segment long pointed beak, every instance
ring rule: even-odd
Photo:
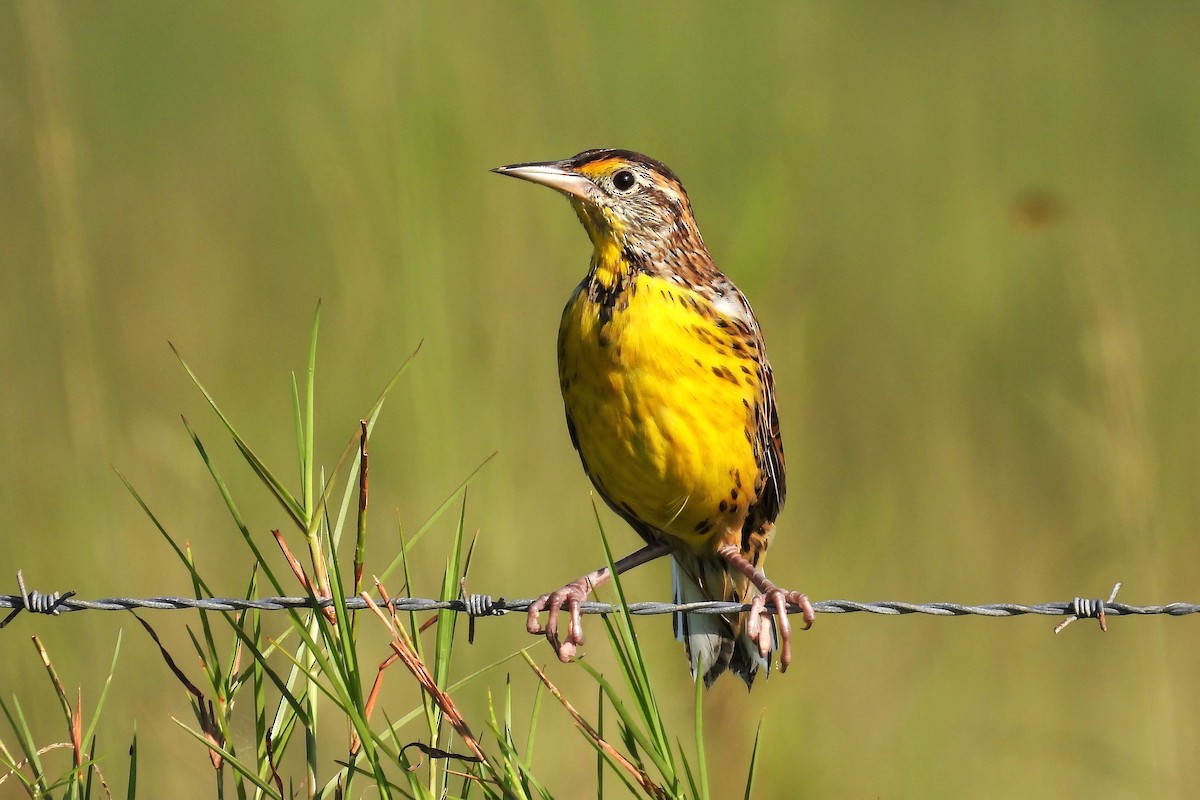
[[[586,200],[594,198],[597,188],[591,180],[566,166],[560,161],[553,162],[536,162],[516,164],[498,167],[490,170],[495,173],[521,179],[550,187],[566,195]]]

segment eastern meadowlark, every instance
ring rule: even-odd
[[[806,629],[814,619],[806,596],[777,588],[761,569],[785,495],[785,467],[770,366],[757,319],[743,294],[716,268],[705,247],[681,182],[665,164],[629,150],[588,150],[566,160],[503,166],[493,171],[551,187],[568,197],[595,247],[587,274],[565,306],[558,339],[559,374],[570,436],[598,493],[646,541],[646,546],[616,563],[618,573],[663,555],[672,555],[674,594],[678,602],[712,600],[751,603],[751,611],[731,616],[676,614],[675,633],[685,644],[694,675],[709,685],[728,668],[751,685],[760,667],[769,670],[777,626],[783,670],[791,660],[787,603],[801,607]],[[537,599],[528,610],[528,631],[546,635],[561,660],[568,662],[584,639],[578,603],[611,575],[604,567]],[[558,613],[565,608],[571,616],[566,638],[558,639]],[[549,613],[544,627],[539,620],[541,610]]]

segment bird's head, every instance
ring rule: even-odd
[[[704,249],[688,198],[680,181],[667,166],[649,157],[628,150],[596,149],[559,161],[522,163],[495,168],[494,172],[552,187],[568,197],[588,232],[598,254],[610,248],[643,257],[651,257],[671,248]]]

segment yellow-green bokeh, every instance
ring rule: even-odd
[[[272,464],[294,476],[288,371],[303,369],[312,311],[322,301],[317,448],[330,467],[380,386],[422,338],[425,347],[389,402],[373,442],[371,567],[382,568],[397,549],[396,513],[411,529],[489,452],[500,451],[470,492],[466,523],[481,530],[471,588],[509,597],[537,595],[600,562],[587,482],[565,435],[554,367],[557,314],[587,263],[587,241],[566,204],[548,192],[489,175],[488,167],[613,145],[664,159],[685,180],[712,254],[755,304],[775,367],[791,489],[769,565],[775,580],[824,598],[1039,602],[1102,594],[1119,578],[1129,603],[1199,600],[1200,553],[1200,12],[1185,4],[938,3],[584,4],[57,3],[27,0],[0,8],[0,590],[10,592],[17,567],[41,590],[74,588],[84,597],[189,593],[188,577],[111,473],[114,465],[135,483],[221,592],[242,592],[250,561],[177,417],[185,413],[213,448],[259,536],[283,525],[168,350],[173,341]],[[796,667],[753,690],[728,679],[709,694],[709,756],[719,797],[739,792],[756,722],[766,708],[760,797],[1181,797],[1197,790],[1199,632],[1195,619],[1116,620],[1103,638],[1090,622],[1051,637],[1052,620],[825,617],[797,642]],[[137,720],[149,796],[212,797],[205,756],[167,717],[187,717],[185,698],[144,636],[119,615],[77,614],[51,621],[24,616],[0,634],[0,688],[20,696],[46,742],[59,737],[54,700],[27,637],[39,632],[65,680],[94,700],[119,627],[127,636],[101,740],[119,777],[123,745]],[[595,766],[558,707],[545,706],[536,770],[563,797],[591,794]],[[692,692],[668,620],[639,621],[669,708],[685,731]],[[461,675],[527,642],[518,618],[481,622],[481,644],[459,651]],[[423,542],[415,562],[425,594],[437,589],[450,520]],[[656,564],[628,578],[632,597],[667,599],[667,570]],[[193,615],[147,614],[182,654]],[[550,673],[590,709],[595,687],[556,664]],[[615,549],[633,548],[637,538],[604,512]],[[462,698],[482,723],[483,686]],[[609,663],[595,621],[589,657]],[[514,665],[516,691],[527,698],[533,679]]]

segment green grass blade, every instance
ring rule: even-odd
[[[274,685],[280,693],[282,701],[286,703],[300,717],[300,721],[305,725],[310,724],[300,699],[293,694],[287,682],[281,679],[276,671],[270,667],[265,654],[251,636],[241,629],[231,626],[234,633],[243,643],[253,658],[263,665],[265,675]],[[287,655],[286,650],[281,652]]]
[[[97,725],[115,675],[117,663],[121,648],[122,638],[122,631],[118,630],[116,642],[108,674],[102,687],[88,725],[81,738],[82,741],[92,741],[95,735],[95,730]]]
[[[48,795],[50,787],[45,782],[45,770],[38,756],[38,749],[18,699],[13,695],[12,700],[12,710],[0,697],[0,709],[6,717],[16,737],[25,761],[33,774],[32,781],[22,777],[22,781],[40,791],[41,796]]]
[[[126,796],[127,800],[135,800],[137,792],[137,777],[138,745],[136,723],[129,751],[129,765]]]
[[[201,661],[205,664],[218,664],[217,649],[208,612],[200,609],[199,617],[205,640],[205,652],[201,653]],[[202,588],[193,578],[193,597],[200,599],[202,595]],[[185,544],[185,551],[190,565],[194,568],[194,557],[190,546]]]
[[[653,740],[655,756],[670,766],[662,773],[668,783],[674,785],[677,779],[677,772],[673,763],[673,752],[661,714],[654,695],[646,664],[628,608],[627,600],[620,577],[616,572],[612,552],[599,516],[599,510],[593,501],[593,509],[608,567],[613,573],[612,583],[621,609],[615,616],[613,628],[620,634],[618,638],[627,652],[629,669],[625,674],[628,684],[635,697],[642,720]]]
[[[235,640],[231,642],[226,662],[228,666],[223,676],[223,682],[231,694],[239,682],[239,677],[236,673],[238,657],[242,647],[241,643]],[[255,597],[257,592],[257,584],[258,570],[255,566],[251,571],[251,576],[243,596],[248,599]],[[250,613],[249,608],[236,614],[232,624],[245,631]]]
[[[511,734],[511,676],[506,674],[503,713],[503,720],[499,719],[496,712],[494,698],[490,688],[487,693],[487,700],[488,726],[493,733],[501,752],[501,762],[504,778],[508,785],[521,785],[521,778]]]
[[[710,797],[705,746],[703,732],[703,702],[705,689],[703,680],[695,680],[694,711],[694,724],[696,755],[697,760],[696,767],[700,780],[699,792],[694,793],[702,800],[706,800]],[[684,758],[685,766],[688,760]]]
[[[751,800],[754,782],[757,772],[759,752],[759,747],[763,725],[765,718],[765,709],[763,713],[760,717],[757,727],[748,770],[745,790],[744,795],[744,800]]]
[[[202,588],[208,597],[212,596],[211,591],[197,571],[184,551],[169,534],[132,484],[119,470],[114,470],[134,499],[175,553],[179,559],[187,568],[194,583]]]
[[[310,632],[304,630],[305,646],[300,651],[313,659],[314,667],[307,667],[298,655],[285,651],[280,651],[282,655],[293,663],[307,680],[336,706],[340,711],[346,715],[363,742],[364,749],[370,747],[377,739],[366,723],[360,708],[355,706],[348,688],[341,679],[341,675],[322,650],[317,648]],[[323,675],[328,681],[321,681]]]
[[[220,408],[211,394],[200,381],[197,375],[182,357],[178,350],[171,344],[172,350],[192,381],[217,415],[241,452],[255,472],[302,530],[305,526],[305,510],[286,488],[249,446]]]
[[[360,425],[357,470],[352,470],[351,479],[348,483],[339,517],[339,530],[349,508],[349,500],[352,495],[358,500],[356,517],[354,549],[352,559],[352,567],[354,578],[353,593],[356,595],[363,591],[363,581],[368,523],[369,491],[369,437],[365,423],[360,420]]]
[[[318,506],[322,513],[334,495],[334,485],[344,466],[349,465],[339,505],[336,522],[332,527],[332,550],[336,551],[340,546],[341,534],[345,527],[352,501],[357,499],[360,487],[361,453],[361,431],[354,434],[347,443],[331,473],[330,479],[323,489]]]
[[[667,783],[673,784],[677,779],[672,757],[670,749],[664,754],[655,741],[643,728],[644,716],[640,713],[635,716],[617,694],[611,683],[587,662],[579,661],[579,666],[589,673],[598,684],[627,730],[654,764]]]
[[[515,657],[526,654],[529,647],[514,652],[478,669],[453,683],[445,689],[446,693],[452,695],[461,688],[471,683],[483,675],[497,668]],[[413,721],[422,714],[423,709],[418,707],[399,718],[395,725],[399,728],[403,727]],[[385,731],[381,736],[394,738],[395,731]]]
[[[321,306],[319,301],[314,316],[310,338],[309,355],[305,385],[305,410],[302,426],[305,435],[302,456],[302,472],[304,507],[312,514],[313,473],[315,457],[315,418],[314,416],[316,359]]]
[[[597,686],[597,719],[596,728],[598,733],[602,738],[604,735],[604,693],[602,687]],[[603,797],[604,793],[603,789],[604,785],[604,769],[605,763],[602,752],[597,748],[596,772],[597,774],[597,797]]]
[[[381,581],[386,580],[395,569],[401,563],[408,552],[424,535],[441,516],[445,511],[449,509],[460,492],[464,492],[482,469],[494,458],[497,453],[493,452],[482,461],[446,498],[435,510],[412,537],[408,539],[399,553],[379,576]]]
[[[682,765],[688,785],[688,790],[692,798],[700,798],[700,789],[695,775],[690,764],[686,758],[682,758]],[[680,748],[682,754],[682,744]]]
[[[525,755],[523,764],[526,769],[531,768],[535,744],[535,737],[542,701],[544,697],[544,685],[539,681],[535,686],[535,694],[531,706],[530,716],[524,750]]]
[[[266,780],[258,775],[256,770],[238,759],[235,753],[214,743],[201,732],[194,729],[175,717],[170,718],[186,732],[195,738],[209,750],[219,755],[232,769],[259,788],[266,796],[275,800],[283,800],[277,789]]]
[[[453,648],[453,640],[458,614],[450,609],[438,610],[438,620],[436,626],[436,646],[434,656],[433,675],[437,688],[444,691],[448,676]],[[460,595],[460,578],[462,574],[463,542],[467,496],[464,488],[458,520],[450,554],[446,562],[441,589],[440,599],[444,601],[453,600]]]
[[[183,421],[190,437],[217,488],[219,493],[257,564],[278,596],[285,594],[283,587],[272,571],[268,562],[254,540],[238,508],[226,483],[211,459],[202,441],[185,418]]]
[[[351,629],[350,614],[346,606],[346,592],[339,562],[335,555],[331,552],[328,559],[328,563],[332,592],[332,604],[337,622],[334,626],[326,625],[324,615],[319,615],[324,630],[328,631],[331,627],[336,635],[336,643],[330,642],[336,662],[342,670],[341,680],[345,683],[352,703],[361,710],[365,703],[361,690],[361,677],[356,648]]]
[[[304,418],[304,412],[301,404],[300,391],[294,371],[290,375],[290,389],[292,404],[294,435],[296,439],[297,456],[299,465],[299,477],[301,485],[300,497],[305,498],[309,491],[308,481],[311,477],[310,464],[306,447],[306,440]],[[309,502],[305,501],[305,508],[310,508]]]
[[[364,417],[367,424],[367,434],[369,438],[389,393],[410,365],[422,346],[418,345],[393,374]],[[358,488],[359,460],[354,459],[349,470],[335,530],[340,532],[351,500]],[[343,451],[333,472],[333,477],[340,473],[342,467],[352,452],[357,454],[358,450],[359,434],[352,437]],[[329,484],[322,493],[321,501],[322,507],[332,493],[332,484],[335,478],[331,477]],[[296,414],[300,415],[298,391],[295,395]],[[339,543],[339,536],[333,536],[334,550]],[[381,578],[388,575],[395,562]],[[298,442],[300,435],[298,426]]]
[[[373,433],[374,426],[387,397],[390,393],[399,379],[406,371],[419,352],[423,344],[422,340],[393,374],[380,393],[365,416],[368,426],[368,434]]]
[[[256,749],[255,753],[260,775],[265,775],[269,769],[268,744],[268,727],[265,688],[264,663],[257,658],[251,658],[247,671],[249,676],[253,711]],[[256,642],[261,642],[261,612],[255,611],[248,617],[249,637]],[[272,740],[271,747],[277,747],[278,743]]]

